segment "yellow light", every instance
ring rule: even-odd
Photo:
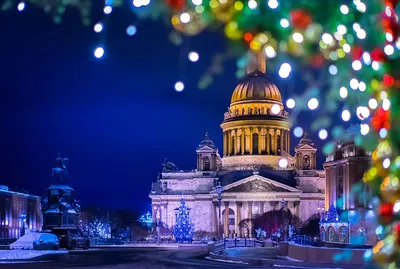
[[[267,35],[266,35],[263,33],[259,35],[259,39],[261,43],[267,43],[268,42],[268,38]]]
[[[261,46],[259,42],[253,40],[250,44],[250,48],[257,51],[261,49]]]
[[[337,52],[338,57],[340,58],[344,58],[346,55],[346,54],[343,49],[338,49]]]
[[[319,44],[322,49],[326,49],[327,47],[327,45],[321,40],[319,43]]]
[[[180,19],[179,19],[178,15],[174,15],[171,20],[172,24],[175,25],[179,24],[180,23]]]
[[[239,11],[243,9],[243,3],[239,1],[236,1],[234,5],[235,9]]]
[[[339,42],[339,45],[343,47],[346,43],[347,43],[345,39],[341,39]]]
[[[209,4],[211,8],[215,8],[218,7],[218,1],[214,0],[211,0],[209,3]]]

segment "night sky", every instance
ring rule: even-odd
[[[40,10],[29,6],[24,12],[11,11],[0,13],[1,40],[0,45],[0,124],[1,184],[28,189],[32,194],[40,195],[52,183],[51,172],[58,152],[70,159],[71,186],[75,188],[83,207],[90,206],[105,207],[111,209],[126,208],[143,212],[150,208],[149,193],[152,181],[156,180],[163,158],[167,157],[181,169],[187,170],[194,169],[196,164],[195,148],[203,138],[206,130],[222,152],[222,133],[220,125],[237,81],[235,77],[235,60],[224,64],[224,72],[216,78],[211,86],[205,90],[199,90],[196,86],[198,79],[209,66],[214,53],[223,52],[226,47],[223,37],[213,33],[207,33],[185,40],[183,47],[176,47],[168,39],[169,30],[163,22],[136,22],[129,10],[115,10],[104,35],[100,38],[91,27],[83,26],[76,11],[69,9],[61,24],[57,25]],[[92,51],[99,42],[104,42],[106,57],[99,61],[93,57]],[[187,61],[187,54],[191,49],[200,53],[200,61],[194,64]],[[135,22],[139,30],[135,36],[130,37],[125,34],[126,26]],[[286,82],[280,81],[275,74],[271,74],[286,99],[288,88]],[[183,80],[186,86],[184,92],[176,93],[172,87],[177,80]],[[307,129],[310,121],[308,116],[298,120],[297,124]],[[296,85],[302,85],[290,91],[303,91],[305,86],[297,78]],[[94,13],[94,21],[103,17],[100,9]],[[299,141],[292,135],[292,148]],[[320,149],[318,164],[323,161]],[[311,138],[317,142],[316,134],[310,134]]]

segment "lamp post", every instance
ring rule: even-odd
[[[159,244],[160,242],[160,217],[161,219],[160,211],[160,207],[157,207],[156,220],[157,218],[157,228],[158,237],[157,239]]]
[[[219,181],[218,184],[216,187],[216,191],[218,195],[218,199],[217,197],[219,204],[219,212],[218,229],[218,237],[222,237],[221,234],[221,208],[222,192],[222,187]]]
[[[286,241],[287,239],[287,233],[286,229],[287,230],[285,226],[285,212],[287,204],[287,200],[286,202],[283,198],[281,202],[282,210],[282,229],[281,233],[282,237],[282,241]]]

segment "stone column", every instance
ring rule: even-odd
[[[285,132],[282,130],[280,130],[280,141],[277,141],[281,144],[280,145],[281,152],[284,151],[284,145],[283,140],[284,142],[284,136]]]
[[[229,237],[229,202],[225,202],[224,205],[225,203],[224,219],[224,234],[226,238]]]
[[[260,215],[261,217],[264,213],[264,204],[265,202],[264,201],[260,201]]]
[[[249,151],[250,149],[250,154],[253,154],[253,136],[252,129],[250,129],[250,147]]]
[[[214,231],[216,235],[219,235],[219,226],[218,215],[219,213],[218,204],[217,202],[213,202],[214,212],[213,216],[214,220]]]
[[[266,133],[267,138],[266,142],[267,142],[266,148],[267,154],[270,154],[270,149],[271,151],[270,146],[270,134],[271,136],[270,131],[270,129],[265,130],[267,131],[267,135]]]
[[[258,128],[258,154],[261,154],[262,146],[262,141],[261,128]]]
[[[253,202],[251,201],[249,201],[248,204],[248,218],[249,224],[248,222],[249,228],[249,237],[251,238],[253,234],[253,228],[252,217],[253,219],[252,210],[252,206]]]
[[[234,136],[235,140],[234,138],[233,151],[233,155],[236,155],[237,153],[237,147],[238,143],[237,139],[238,141],[237,136],[237,130],[232,131],[234,132]]]
[[[293,202],[294,210],[294,215],[299,218],[300,218],[300,201],[295,201]]]
[[[241,232],[240,226],[241,218],[241,214],[242,202],[236,202],[236,219],[235,228],[236,228],[235,230],[236,234],[238,237],[242,237]]]
[[[241,154],[244,154],[245,152],[245,133],[244,129],[242,129],[241,142]]]
[[[272,129],[271,142],[271,151],[272,155],[275,155],[276,153],[275,149],[276,141],[276,134],[275,129]]]
[[[223,156],[226,156],[226,149],[227,151],[226,142],[226,133],[224,130],[223,135]]]

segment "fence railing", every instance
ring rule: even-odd
[[[297,235],[292,237],[291,237],[289,241],[291,241],[297,244],[304,245],[313,245],[314,243],[314,242],[311,237],[303,235]]]
[[[225,247],[225,248],[236,247],[256,247],[256,239],[242,238],[236,238],[232,239],[224,239]]]

